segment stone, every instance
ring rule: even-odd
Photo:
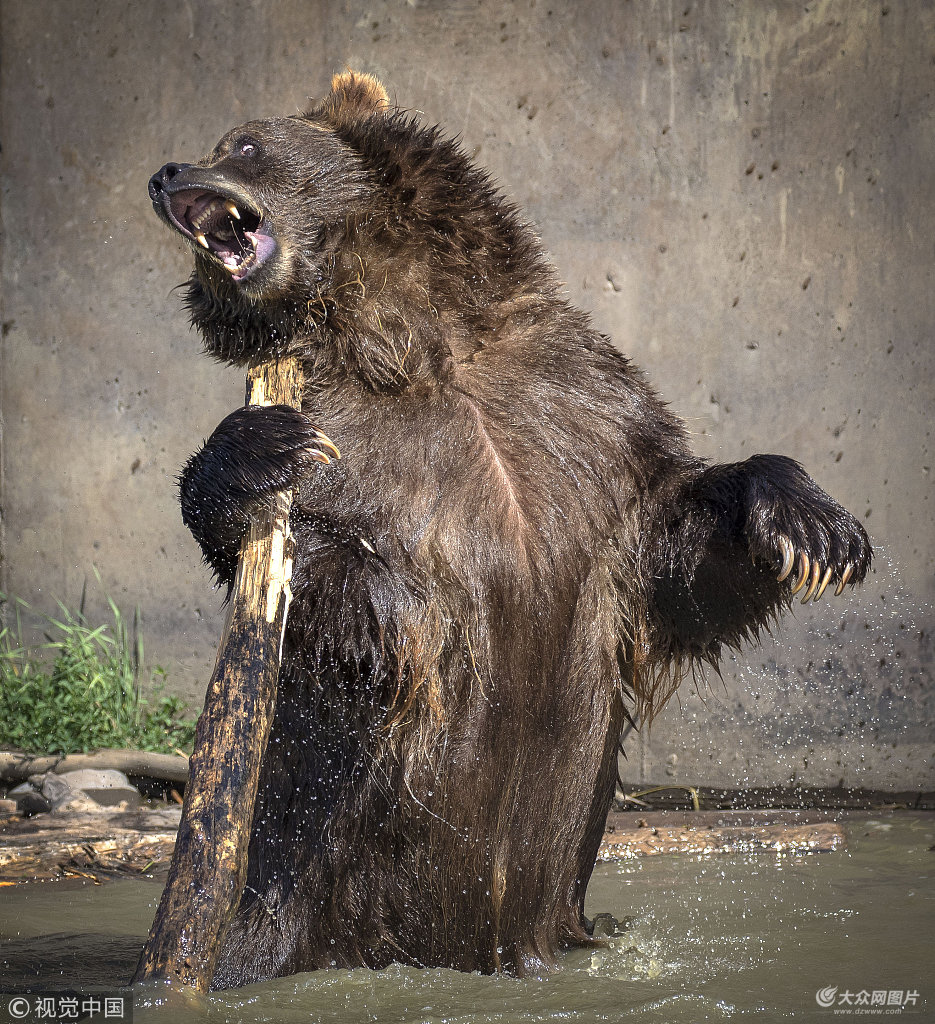
[[[82,769],[63,773],[59,777],[74,791],[80,791],[101,806],[112,807],[125,804],[129,808],[138,807],[141,801],[141,794],[129,781],[126,775],[114,769]]]
[[[27,781],[19,784],[9,790],[7,796],[14,801],[18,812],[26,817],[49,812],[51,808],[51,803],[38,790],[32,783]]]
[[[101,814],[105,811],[104,807],[91,797],[82,791],[78,790],[71,792],[67,798],[54,805],[51,812],[54,815],[83,814]]]
[[[41,777],[39,788],[42,795],[49,801],[52,811],[67,801],[73,796],[73,791],[69,783],[62,777],[50,772]],[[33,776],[29,781],[34,782],[37,777]]]

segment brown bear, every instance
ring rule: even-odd
[[[560,947],[591,942],[582,907],[615,784],[618,735],[630,715],[648,721],[687,670],[756,635],[801,591],[805,601],[864,579],[872,554],[864,528],[789,458],[760,454],[737,464],[707,466],[689,451],[684,428],[638,371],[568,303],[532,230],[454,141],[390,105],[381,84],[352,71],[334,77],[330,94],[302,116],[254,121],[233,130],[198,164],[166,164],[148,184],[159,217],[191,242],[196,261],[186,301],[209,354],[239,366],[297,353],[306,373],[303,409],[245,407],[228,416],[181,473],[182,514],[221,583],[233,580],[240,541],[254,512],[278,489],[294,489],[291,523],[297,550],[274,724],[263,764],[250,848],[247,885],[213,981],[220,988],[316,968],[405,964],[525,974],[549,969]]]

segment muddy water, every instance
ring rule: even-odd
[[[842,1004],[846,993],[915,993],[901,1015],[915,1021],[935,1021],[935,818],[897,815],[849,820],[847,851],[806,855],[660,856],[597,867],[589,894],[588,914],[606,913],[627,921],[604,950],[567,953],[560,971],[545,979],[490,978],[442,970],[330,971],[292,977],[210,997],[202,1011],[137,1006],[135,1021],[298,1022],[496,1024],[635,1021],[673,1024],[733,1020],[828,1020],[837,1015],[818,1006],[816,992],[836,988],[831,1007],[875,1020],[895,1015],[894,1006]],[[158,883],[128,880],[100,886],[68,883],[0,888],[0,989],[39,985],[110,986],[128,979],[159,897]]]

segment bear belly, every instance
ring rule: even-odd
[[[312,581],[297,597],[284,652],[275,720],[264,762],[251,842],[247,886],[213,982],[216,988],[240,986],[275,976],[328,967],[445,966],[467,971],[537,973],[553,965],[560,946],[590,942],[583,925],[584,896],[615,787],[617,738],[624,716],[618,687],[607,669],[616,657],[593,611],[605,573],[591,572],[572,605],[501,601],[499,622],[445,623],[446,647],[437,660],[439,679],[415,686],[408,666],[386,659],[378,619],[394,609],[363,607],[360,588],[322,594]],[[349,646],[343,620],[351,615],[373,627]],[[434,720],[423,697],[436,685],[445,716]],[[346,580],[361,569],[356,559],[342,566]],[[322,609],[340,626],[329,636]]]

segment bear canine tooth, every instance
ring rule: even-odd
[[[207,240],[205,235],[202,233],[196,233],[196,238],[199,243],[206,249],[210,250],[210,246]]]
[[[242,219],[236,205],[232,202],[225,202],[224,205],[226,209],[232,216],[238,220]]]

